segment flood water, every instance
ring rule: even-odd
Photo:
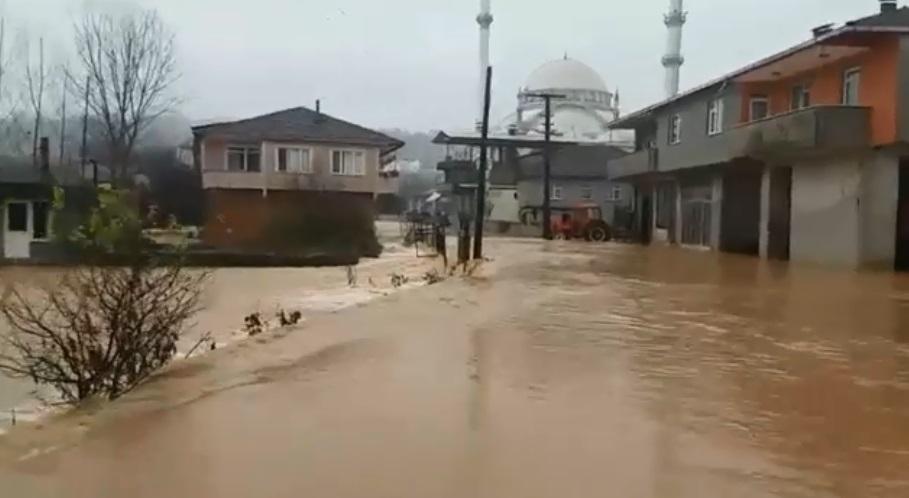
[[[102,411],[65,416],[38,430],[0,438],[0,482],[11,496],[376,497],[904,497],[909,495],[909,284],[906,276],[771,264],[748,258],[664,248],[493,240],[486,245],[495,259],[473,277],[395,294],[364,306],[315,317],[299,330],[241,345],[183,364]]]
[[[387,249],[379,259],[364,259],[356,269],[356,286],[349,286],[346,268],[228,268],[212,269],[201,299],[202,309],[186,327],[186,332],[179,346],[181,352],[188,352],[204,334],[210,334],[219,347],[247,337],[242,329],[244,317],[259,311],[265,320],[273,320],[277,310],[301,311],[306,318],[313,314],[334,311],[366,303],[393,290],[389,278],[392,273],[400,273],[417,282],[431,262],[415,257],[415,250],[404,248],[396,243],[398,228],[396,223],[378,223],[379,234]],[[27,380],[9,378],[0,373],[0,433],[9,428],[13,409],[17,409],[18,419],[28,418],[45,409],[34,397],[35,386]],[[9,284],[26,291],[51,287],[69,271],[62,268],[28,267],[0,267],[0,296]],[[51,390],[41,389],[38,394],[52,400]],[[8,333],[7,326],[0,318],[0,334]]]

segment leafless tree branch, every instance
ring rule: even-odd
[[[168,92],[177,78],[176,55],[174,37],[154,10],[118,17],[102,14],[88,14],[76,26],[75,42],[77,58],[83,74],[70,79],[71,86],[78,95],[87,94],[89,111],[103,124],[108,151],[119,183],[126,182],[128,164],[137,141],[143,131],[157,118],[174,107],[177,101]]]
[[[198,309],[200,293],[207,276],[204,272],[189,272],[178,266],[158,266],[148,263],[136,263],[129,267],[119,268],[88,267],[69,274],[55,287],[41,292],[25,293],[18,289],[10,289],[0,304],[0,314],[10,326],[12,332],[0,340],[0,371],[12,376],[28,378],[38,384],[48,384],[57,389],[65,401],[73,403],[98,395],[113,399],[130,390],[174,357],[177,343],[187,322]]]

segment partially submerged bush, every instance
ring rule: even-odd
[[[0,303],[0,313],[10,325],[10,332],[0,340],[0,371],[15,377],[29,378],[37,384],[54,386],[65,402],[76,403],[96,395],[113,399],[132,389],[173,358],[186,323],[197,311],[201,292],[207,274],[200,272],[190,273],[178,265],[160,266],[151,258],[137,257],[130,266],[122,267],[89,267],[68,273],[56,287],[33,293],[11,288],[9,296]]]
[[[287,209],[283,209],[280,215],[274,217],[266,228],[262,244],[265,248],[287,253],[326,252],[351,252],[359,256],[378,257],[383,249],[376,236],[373,213],[369,203],[357,198],[346,198],[324,195],[306,202],[289,203]]]

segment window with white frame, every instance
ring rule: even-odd
[[[300,147],[280,147],[276,149],[275,171],[279,172],[298,173],[312,173],[312,168],[309,149]]]
[[[708,118],[707,129],[708,135],[715,135],[721,133],[723,130],[723,101],[720,99],[713,99],[708,104]]]
[[[587,185],[583,185],[581,188],[581,195],[582,199],[586,200],[590,200],[593,199],[593,190],[591,186]]]
[[[563,198],[563,192],[562,187],[557,185],[553,185],[552,187],[551,185],[551,194],[550,196],[551,200],[562,200]]]
[[[234,171],[257,172],[261,171],[260,164],[260,148],[251,146],[229,146],[227,149],[227,167],[228,171]]]
[[[763,119],[769,116],[770,112],[769,101],[768,97],[761,95],[755,95],[750,98],[749,109],[749,120],[754,121]]]
[[[853,68],[846,71],[843,76],[843,80],[842,103],[845,105],[859,105],[859,93],[861,72],[860,68]]]
[[[797,110],[809,107],[811,104],[810,88],[805,84],[797,84],[792,89],[790,100],[790,110]]]
[[[669,129],[668,140],[669,144],[677,144],[681,142],[681,126],[682,120],[680,114],[675,114],[670,117],[669,122]]]
[[[332,155],[331,171],[333,175],[356,176],[364,176],[366,173],[365,152],[357,150],[333,150]]]
[[[610,200],[615,201],[621,201],[623,198],[623,191],[622,187],[614,186],[611,190]]]

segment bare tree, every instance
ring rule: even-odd
[[[14,56],[19,56],[18,43],[10,39],[5,18],[0,17],[0,148],[5,152],[25,152],[21,148],[27,135],[24,122],[24,117],[20,111],[20,107],[24,99],[22,93],[10,91],[11,88],[18,87],[18,82],[14,81],[17,72],[12,67],[18,67],[18,61],[14,61]]]
[[[37,57],[37,67],[34,63],[30,47],[26,45],[27,56],[25,72],[29,103],[33,113],[34,120],[32,130],[32,152],[33,162],[36,166],[38,162],[38,148],[41,132],[41,126],[43,117],[44,97],[47,75],[47,69],[45,63],[44,38],[39,38],[39,47]]]
[[[89,267],[67,274],[56,287],[28,293],[13,288],[0,303],[0,313],[11,326],[11,332],[0,340],[0,371],[12,376],[31,379],[34,383],[54,386],[66,402],[77,403],[95,395],[113,399],[132,389],[174,357],[177,343],[187,322],[198,309],[201,290],[207,275],[203,272],[190,272],[176,265],[157,266],[146,261],[126,267]]]
[[[67,141],[67,130],[66,126],[67,122],[67,95],[68,91],[67,84],[68,79],[67,75],[69,74],[68,68],[64,65],[60,70],[61,75],[60,82],[61,87],[60,92],[61,101],[60,108],[60,121],[59,144],[59,164],[64,164]]]
[[[69,79],[70,83],[77,95],[88,95],[88,107],[97,120],[103,124],[106,143],[118,184],[127,182],[129,162],[138,138],[155,119],[175,106],[177,101],[168,93],[177,76],[174,36],[154,10],[116,17],[104,14],[88,14],[76,26],[75,49],[83,74]]]

